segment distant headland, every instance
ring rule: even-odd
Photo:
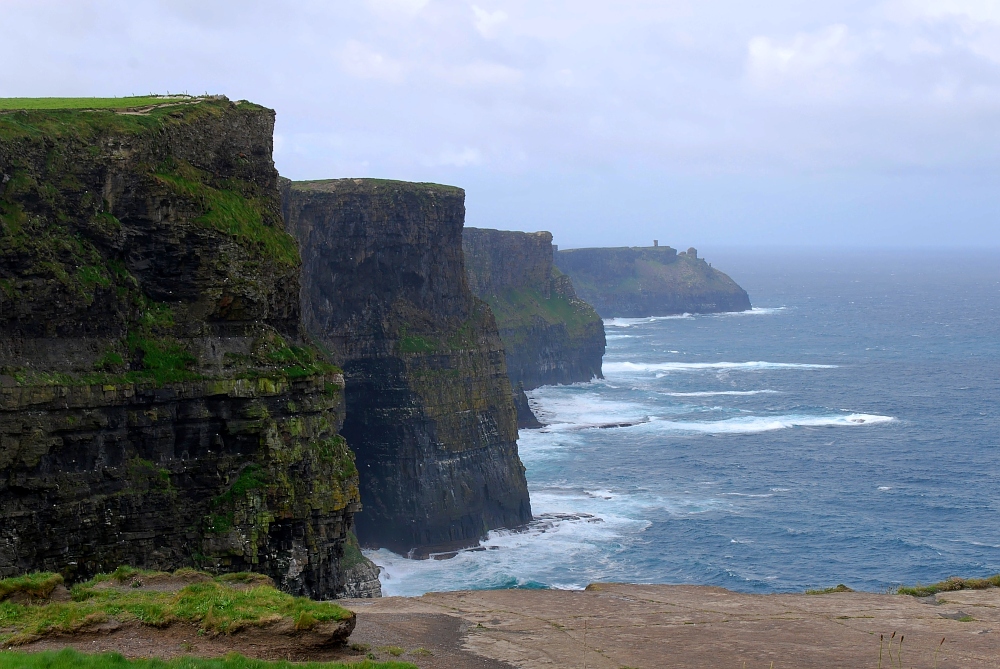
[[[585,248],[555,251],[555,266],[571,278],[578,295],[593,306],[603,318],[660,316],[684,313],[713,313],[750,310],[751,305],[748,293],[727,275],[715,269],[692,248],[680,253],[668,246],[661,246],[655,241],[652,247]]]

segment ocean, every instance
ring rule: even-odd
[[[533,390],[528,398],[547,428],[520,432],[519,448],[527,473],[535,520],[525,532],[493,532],[481,547],[443,560],[409,560],[384,550],[366,552],[383,569],[381,579],[385,595],[418,595],[428,591],[497,588],[581,588],[598,581],[716,585],[743,592],[794,592],[843,584],[858,590],[884,591],[899,585],[934,582],[953,576],[983,576],[1000,570],[1000,253],[961,251],[915,252],[777,251],[710,253],[708,259],[748,290],[755,308],[747,313],[605,320],[608,344],[602,380]]]

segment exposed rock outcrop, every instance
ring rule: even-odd
[[[516,388],[520,383],[528,390],[544,385],[573,383],[602,377],[601,368],[606,345],[603,323],[594,308],[577,297],[570,279],[553,266],[552,235],[547,232],[532,233],[466,228],[463,234],[463,246],[470,287],[475,294],[489,304],[495,315],[505,350],[508,375]]]
[[[357,517],[360,544],[414,555],[473,544],[494,528],[521,526],[532,519],[523,467],[517,454],[515,413],[500,340],[491,310],[470,293],[466,283],[461,244],[464,215],[464,191],[453,187],[366,179],[347,179],[313,182],[283,182],[283,209],[290,232],[297,237],[303,258],[303,316],[307,327],[343,365],[346,381],[347,418],[342,431],[357,456],[365,511]]]
[[[592,305],[603,318],[657,316],[684,313],[708,313],[749,310],[751,306],[748,294],[727,275],[713,268],[703,259],[699,259],[694,248],[680,254],[668,246],[648,247],[588,248],[556,251],[555,265],[571,278],[580,296]]]
[[[295,240],[284,231],[271,148],[274,112],[259,106],[216,98],[186,101],[126,114],[109,111],[0,112],[0,514],[0,577],[40,569],[85,577],[126,564],[165,571],[192,565],[213,571],[263,571],[290,593],[328,598],[344,588],[340,559],[359,504],[358,477],[352,454],[338,431],[344,416],[343,377],[299,332],[299,256]]]

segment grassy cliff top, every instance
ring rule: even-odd
[[[149,95],[147,96],[133,96],[118,98],[102,98],[90,97],[68,98],[55,97],[37,98],[0,98],[0,110],[65,110],[104,109],[127,109],[172,104],[176,104],[180,102],[196,102],[207,99],[211,99],[216,96],[162,95]]]
[[[437,191],[447,195],[464,196],[464,190],[458,187],[426,182],[411,182],[396,180],[369,178],[346,178],[338,179],[291,181],[291,189],[304,192],[331,193],[341,191],[374,191],[380,189],[424,191]]]
[[[626,251],[643,252],[664,253],[668,254],[677,252],[675,248],[665,245],[658,246],[617,247],[600,247],[560,248],[557,252],[563,254],[572,254],[577,253],[581,254],[593,252],[604,252],[608,251],[621,252]]]
[[[78,632],[111,619],[156,627],[165,627],[174,622],[193,624],[206,632],[230,634],[249,627],[263,627],[283,619],[291,620],[297,630],[310,629],[319,623],[350,619],[353,613],[333,603],[314,601],[304,597],[295,597],[277,590],[270,579],[259,574],[246,573],[228,574],[219,577],[185,568],[172,574],[121,567],[116,571],[73,586],[68,596],[58,600],[50,599],[64,581],[58,573],[35,573],[0,581],[0,639],[5,646],[20,645],[51,634]]]
[[[33,137],[74,138],[84,141],[92,141],[98,134],[107,133],[135,134],[162,127],[164,123],[187,123],[208,116],[220,116],[232,108],[233,103],[223,96],[193,97],[167,96],[148,96],[132,98],[0,98],[0,141],[14,141]],[[243,101],[235,103],[242,110],[264,110],[261,106]]]

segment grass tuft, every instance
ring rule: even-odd
[[[293,663],[286,661],[267,661],[250,659],[237,654],[231,654],[218,658],[179,657],[170,660],[146,659],[129,660],[116,653],[86,654],[70,649],[59,651],[47,651],[39,653],[9,652],[0,652],[0,669],[416,669],[413,664],[398,662],[377,663],[369,661],[348,664],[321,662]]]
[[[994,587],[1000,587],[1000,573],[986,578],[974,578],[966,579],[955,577],[933,584],[928,585],[902,586],[897,589],[897,594],[921,597],[933,595],[937,593],[970,589],[976,590]]]
[[[823,589],[816,589],[806,590],[804,594],[815,595],[848,592],[854,592],[854,590],[843,584],[839,584],[835,586]]]
[[[0,580],[0,602],[17,594],[22,593],[35,598],[47,598],[57,586],[64,582],[63,577],[58,574],[46,572],[39,572],[22,576]]]

